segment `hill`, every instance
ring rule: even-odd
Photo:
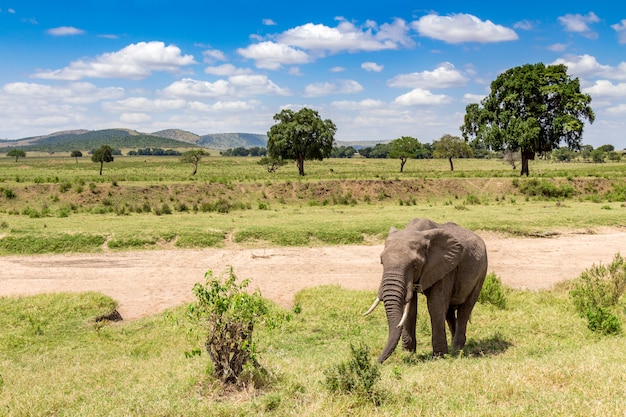
[[[0,153],[5,153],[12,148],[19,148],[25,151],[56,152],[68,152],[76,149],[81,150],[91,150],[106,144],[114,148],[119,149],[167,148],[173,149],[194,146],[215,149],[226,149],[240,147],[248,148],[255,147],[266,147],[267,141],[267,135],[243,133],[230,133],[210,134],[202,136],[181,129],[169,129],[151,133],[144,133],[128,129],[106,129],[97,131],[79,130],[63,131],[41,136],[30,137],[16,140],[0,140]]]

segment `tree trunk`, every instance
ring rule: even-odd
[[[403,171],[404,166],[407,160],[403,158],[400,158],[401,160],[400,173],[404,172]]]
[[[530,151],[523,151],[521,152],[522,160],[522,166],[520,176],[524,175],[529,176],[529,160],[534,160],[535,156],[535,153]]]
[[[452,157],[449,158],[450,168],[452,172],[454,169],[453,164]]]
[[[192,173],[192,176],[195,176],[197,172],[198,164],[196,164],[198,163],[194,164],[194,169]]]
[[[298,158],[297,163],[298,168],[300,177],[301,176],[305,176],[304,167],[304,158],[302,157],[303,158]]]
[[[101,161],[100,170],[99,175],[102,176],[103,164],[105,162]]]

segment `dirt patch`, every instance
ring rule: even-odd
[[[285,307],[291,307],[296,292],[309,287],[331,284],[354,290],[376,290],[380,281],[382,270],[379,257],[383,244],[357,246],[291,247],[248,249],[230,245],[224,249],[135,251],[131,252],[111,252],[96,254],[76,254],[0,257],[0,296],[26,295],[48,292],[69,292],[98,291],[110,296],[119,302],[118,312],[126,320],[151,315],[194,299],[191,290],[195,282],[203,282],[205,272],[210,269],[218,275],[231,265],[238,278],[251,278],[251,289],[259,288],[264,296]],[[604,228],[582,233],[571,231],[548,237],[536,238],[514,238],[488,232],[477,232],[486,240],[489,256],[489,271],[497,274],[508,287],[531,290],[548,289],[558,282],[574,278],[593,264],[610,263],[616,253],[626,254],[626,229]]]

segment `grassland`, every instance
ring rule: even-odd
[[[105,166],[104,176],[99,176],[97,165],[84,158],[77,161],[68,157],[30,157],[15,162],[8,158],[0,159],[0,253],[89,252],[102,250],[103,244],[114,250],[178,247],[222,246],[228,240],[245,245],[295,245],[355,243],[383,238],[390,225],[401,226],[414,217],[430,217],[436,220],[451,220],[469,228],[501,231],[517,234],[533,234],[561,228],[582,228],[623,224],[626,196],[626,162],[602,164],[534,162],[531,167],[532,178],[519,178],[517,172],[498,160],[458,160],[452,172],[445,160],[412,160],[400,174],[398,160],[332,159],[305,164],[307,175],[301,179],[293,166],[286,166],[274,173],[268,173],[255,158],[210,157],[203,160],[197,175],[190,178],[191,166],[183,164],[175,157],[120,157]]]
[[[200,345],[182,307],[130,323],[116,324],[95,320],[113,311],[116,302],[100,294],[54,294],[0,299],[0,416],[157,416],[342,415],[594,416],[619,416],[626,410],[626,365],[623,359],[626,343],[623,333],[610,337],[594,335],[576,313],[565,286],[552,291],[530,292],[509,290],[506,310],[478,304],[468,331],[468,345],[463,355],[437,360],[430,359],[430,327],[421,297],[417,353],[396,352],[381,369],[382,379],[377,385],[382,401],[377,404],[351,395],[331,394],[324,388],[324,371],[347,358],[352,344],[365,343],[375,356],[384,344],[387,328],[382,308],[369,317],[360,316],[375,294],[343,290],[338,287],[318,287],[299,293],[291,319],[275,330],[257,329],[258,356],[269,375],[245,391],[224,391],[211,375],[208,356],[184,355]],[[105,245],[114,250],[220,246],[230,240],[243,245],[306,245],[357,243],[383,239],[391,225],[402,226],[412,217],[429,217],[439,221],[451,220],[472,229],[494,230],[523,235],[549,231],[624,225],[626,217],[626,162],[605,164],[532,162],[530,178],[519,178],[517,172],[498,160],[458,160],[452,173],[446,160],[410,161],[400,174],[398,160],[329,160],[305,163],[306,177],[298,178],[296,169],[289,165],[270,175],[252,158],[206,158],[195,177],[188,177],[192,169],[173,158],[117,157],[99,177],[97,166],[86,159],[31,157],[18,160],[0,158],[0,254],[102,251]]]

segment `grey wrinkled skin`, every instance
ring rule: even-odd
[[[446,335],[446,321],[452,335],[453,346],[455,350],[463,349],[466,341],[466,329],[471,313],[480,293],[487,271],[488,262],[485,243],[478,235],[453,223],[438,224],[427,219],[413,219],[403,230],[391,228],[382,253],[383,274],[377,297],[384,303],[389,329],[387,342],[378,360],[380,364],[392,354],[401,338],[403,347],[411,352],[416,350],[417,292],[421,291],[426,296],[432,331],[432,341],[433,355],[438,356],[448,353],[448,345]],[[398,327],[407,302],[408,304],[408,315],[403,325]]]

